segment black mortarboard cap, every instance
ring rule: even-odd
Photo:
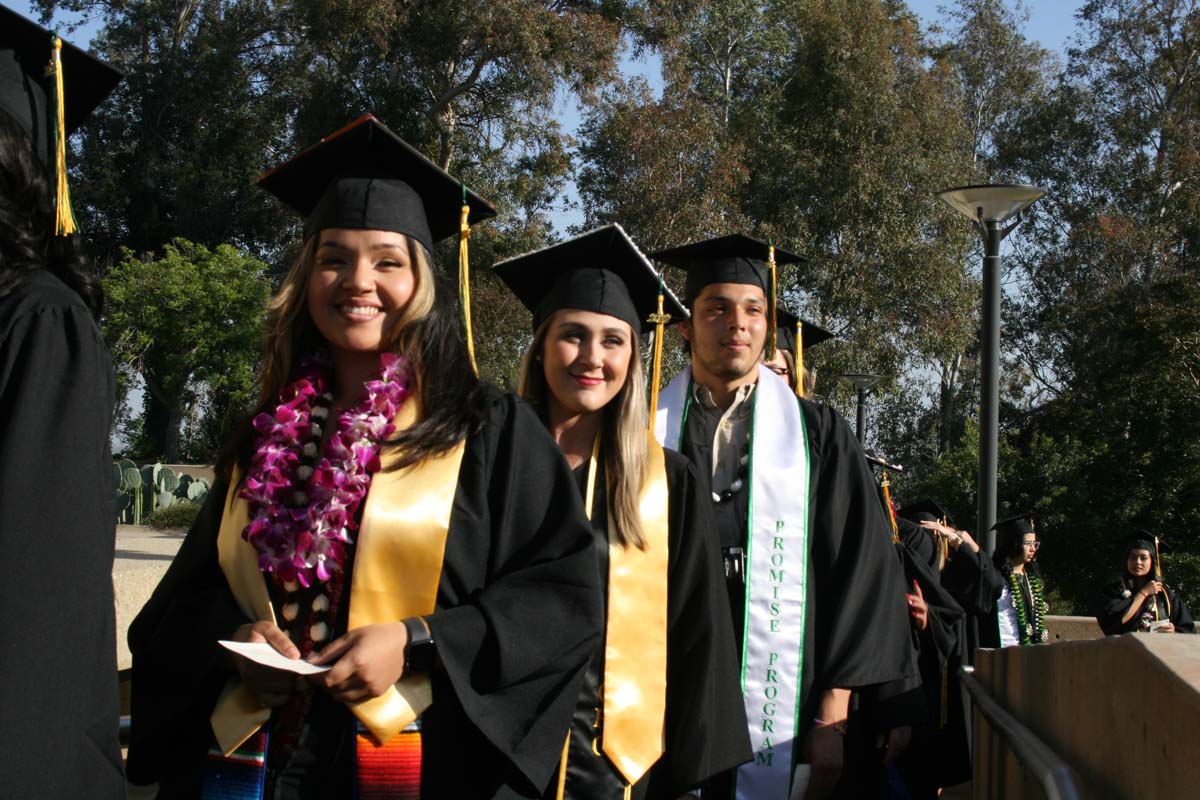
[[[1124,543],[1123,552],[1125,554],[1134,549],[1146,549],[1153,555],[1155,551],[1155,536],[1153,532],[1140,527],[1136,532],[1135,536]],[[1173,553],[1174,547],[1160,537],[1157,541],[1157,550],[1161,554]]]
[[[996,522],[992,527],[997,533],[1022,536],[1028,533],[1036,533],[1033,513],[1026,513],[1004,519]]]
[[[827,330],[805,320],[800,319],[786,308],[778,306],[776,310],[777,318],[777,347],[793,353],[797,352],[795,337],[797,321],[801,326],[802,345],[805,351],[814,346],[833,338],[834,334]]]
[[[406,234],[432,250],[434,243],[459,232],[464,193],[462,184],[396,135],[372,115],[365,115],[260,177],[258,184],[305,217],[305,238],[322,229],[337,228],[385,230]],[[465,191],[465,204],[470,207],[468,222],[473,224],[496,215],[495,207],[471,191]]]
[[[705,286],[716,283],[730,283],[754,285],[763,289],[765,295],[770,296],[770,279],[766,263],[769,257],[770,244],[741,234],[732,234],[651,253],[654,258],[686,271],[685,299],[689,307]],[[774,253],[776,264],[800,263],[806,259],[776,247]]]
[[[0,110],[8,114],[31,138],[35,154],[45,164],[51,163],[55,137],[52,116],[57,112],[50,100],[54,95],[54,76],[46,73],[52,58],[54,34],[7,7],[0,5]],[[120,82],[123,75],[108,64],[63,41],[61,52],[64,86],[64,121],[67,134],[79,127]]]
[[[883,470],[889,470],[898,473],[903,473],[904,469],[902,465],[892,464],[879,456],[868,453],[864,453],[865,460],[873,467]]]
[[[565,241],[497,263],[492,269],[532,313],[535,331],[554,311],[566,308],[596,312],[624,320],[637,332],[649,331],[653,326],[648,320],[656,311],[661,277],[619,224],[610,224]],[[677,321],[687,318],[686,311],[668,287],[663,286],[664,311]]]
[[[905,506],[897,511],[897,515],[914,522],[948,520],[950,516],[947,511],[931,499],[925,499]]]

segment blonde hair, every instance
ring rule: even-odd
[[[624,385],[615,397],[602,409],[601,451],[605,466],[608,512],[619,544],[626,548],[632,546],[645,551],[647,542],[640,515],[639,502],[647,471],[648,410],[641,355],[637,346],[637,331],[632,331],[630,362]],[[554,314],[536,329],[531,344],[522,358],[519,395],[532,405],[544,422],[548,419],[549,391],[541,358]]]
[[[307,300],[307,289],[315,264],[321,235],[318,231],[306,241],[267,308],[263,357],[259,373],[260,407],[274,403],[280,391],[290,380],[297,354],[314,350],[323,340],[309,314]],[[433,309],[435,290],[431,256],[424,246],[410,237],[405,236],[414,275],[413,293],[396,324],[391,336],[390,349],[405,356],[414,367],[414,377],[419,387],[424,376],[417,356],[420,349],[420,322]]]

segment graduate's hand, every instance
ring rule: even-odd
[[[403,674],[408,633],[403,622],[369,624],[353,630],[335,640],[319,653],[309,657],[310,662],[319,665],[333,665],[329,671],[318,676],[311,679],[324,688],[336,699],[344,703],[355,702],[380,696],[398,681]]]
[[[1143,596],[1147,600],[1155,596],[1159,593],[1163,591],[1163,585],[1159,580],[1151,579],[1139,590],[1139,594]]]
[[[1174,633],[1176,630],[1172,622],[1167,621],[1165,624],[1158,628],[1155,632],[1160,633]]]
[[[913,583],[914,594],[906,594],[906,598],[909,608],[909,612],[914,624],[919,631],[924,631],[928,625],[928,607],[918,583],[914,579]]]
[[[979,546],[967,531],[958,530],[954,532],[958,535],[960,544],[964,544],[972,551],[977,553],[981,550]]]
[[[244,683],[265,706],[273,708],[286,705],[293,693],[307,689],[307,682],[303,677],[283,670],[277,670],[257,663],[236,654],[231,654],[234,663]],[[297,660],[300,656],[300,651],[284,632],[273,623],[264,621],[241,625],[234,633],[232,639],[239,642],[266,642],[282,655]]]
[[[885,734],[879,734],[877,741],[877,749],[883,749],[886,745],[886,751],[883,758],[884,765],[889,765],[896,761],[906,749],[911,740],[912,726],[901,726],[890,730]]]
[[[816,800],[830,796],[836,787],[842,771],[844,744],[844,727],[837,725],[825,724],[812,726],[806,735],[803,745],[804,758],[811,768],[807,797]]]

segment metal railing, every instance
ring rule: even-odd
[[[984,717],[992,728],[998,732],[1019,761],[1041,784],[1048,800],[1079,800],[1080,794],[1070,767],[1029,729],[999,705],[973,676],[974,668],[964,667],[959,672],[960,682],[970,696],[973,705]]]

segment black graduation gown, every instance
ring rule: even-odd
[[[1163,586],[1169,598],[1169,608],[1162,591],[1152,599],[1144,600],[1142,612],[1133,616],[1128,622],[1122,623],[1122,618],[1131,605],[1134,592],[1132,582],[1127,579],[1109,584],[1091,601],[1091,609],[1105,635],[1115,635],[1138,631],[1142,614],[1154,620],[1156,603],[1158,619],[1170,619],[1178,633],[1195,633],[1194,622],[1184,600],[1169,586]]]
[[[37,270],[0,301],[0,545],[8,568],[0,585],[0,754],[0,794],[13,798],[124,798],[118,732],[119,714],[112,573],[114,554],[116,507],[109,434],[115,395],[111,359],[92,317],[79,296],[49,272]]]
[[[846,422],[831,407],[797,398],[807,429],[810,463],[809,502],[809,548],[806,629],[797,748],[811,726],[821,694],[831,688],[857,688],[886,683],[915,675],[901,568],[890,541],[890,526],[876,497],[876,484],[861,448]],[[708,488],[711,474],[713,426],[707,415],[690,413],[685,423],[683,450]],[[728,503],[714,503],[722,547],[746,547],[749,491],[740,491]],[[737,642],[742,638],[744,585],[728,581]],[[760,431],[769,431],[770,421],[760,422]]]
[[[435,612],[427,617],[443,667],[432,674],[433,704],[422,716],[422,798],[538,797],[555,769],[586,665],[601,632],[601,595],[590,530],[568,467],[540,421],[522,401],[492,390],[484,428],[467,440],[451,515]],[[164,579],[130,628],[129,640],[134,659],[133,721],[127,773],[135,784],[197,774],[212,739],[209,715],[231,670],[216,643],[247,621],[239,611],[217,563],[215,545],[227,485],[218,482]]]
[[[975,650],[980,646],[999,647],[999,636],[995,615],[998,600],[1005,584],[1004,579],[984,550],[976,552],[966,546],[960,546],[957,550],[951,552],[941,579],[942,585],[966,612],[965,632],[966,638],[963,656],[964,664],[973,664]]]
[[[962,664],[965,644],[965,611],[942,585],[936,566],[937,550],[928,531],[902,518],[898,523],[901,535],[900,547],[910,588],[914,580],[919,585],[928,607],[928,627],[918,635],[918,665],[921,678],[925,717],[922,723],[914,727],[914,736],[896,765],[912,798],[936,798],[938,787],[955,785],[970,779],[970,757],[957,674]]]
[[[665,454],[669,496],[668,523],[668,604],[667,685],[663,757],[632,788],[632,797],[672,800],[718,773],[749,760],[751,755],[731,621],[727,613],[723,570],[711,510],[689,461],[669,450]],[[565,794],[573,800],[621,800],[624,796],[623,780],[607,758],[596,755],[591,745],[602,732],[594,727],[601,702],[605,647],[599,647],[591,659],[572,723]],[[604,466],[598,466],[592,514],[593,541],[602,580],[608,582],[608,523]],[[575,470],[581,496],[586,496],[587,464]],[[543,796],[555,798],[557,775]]]

